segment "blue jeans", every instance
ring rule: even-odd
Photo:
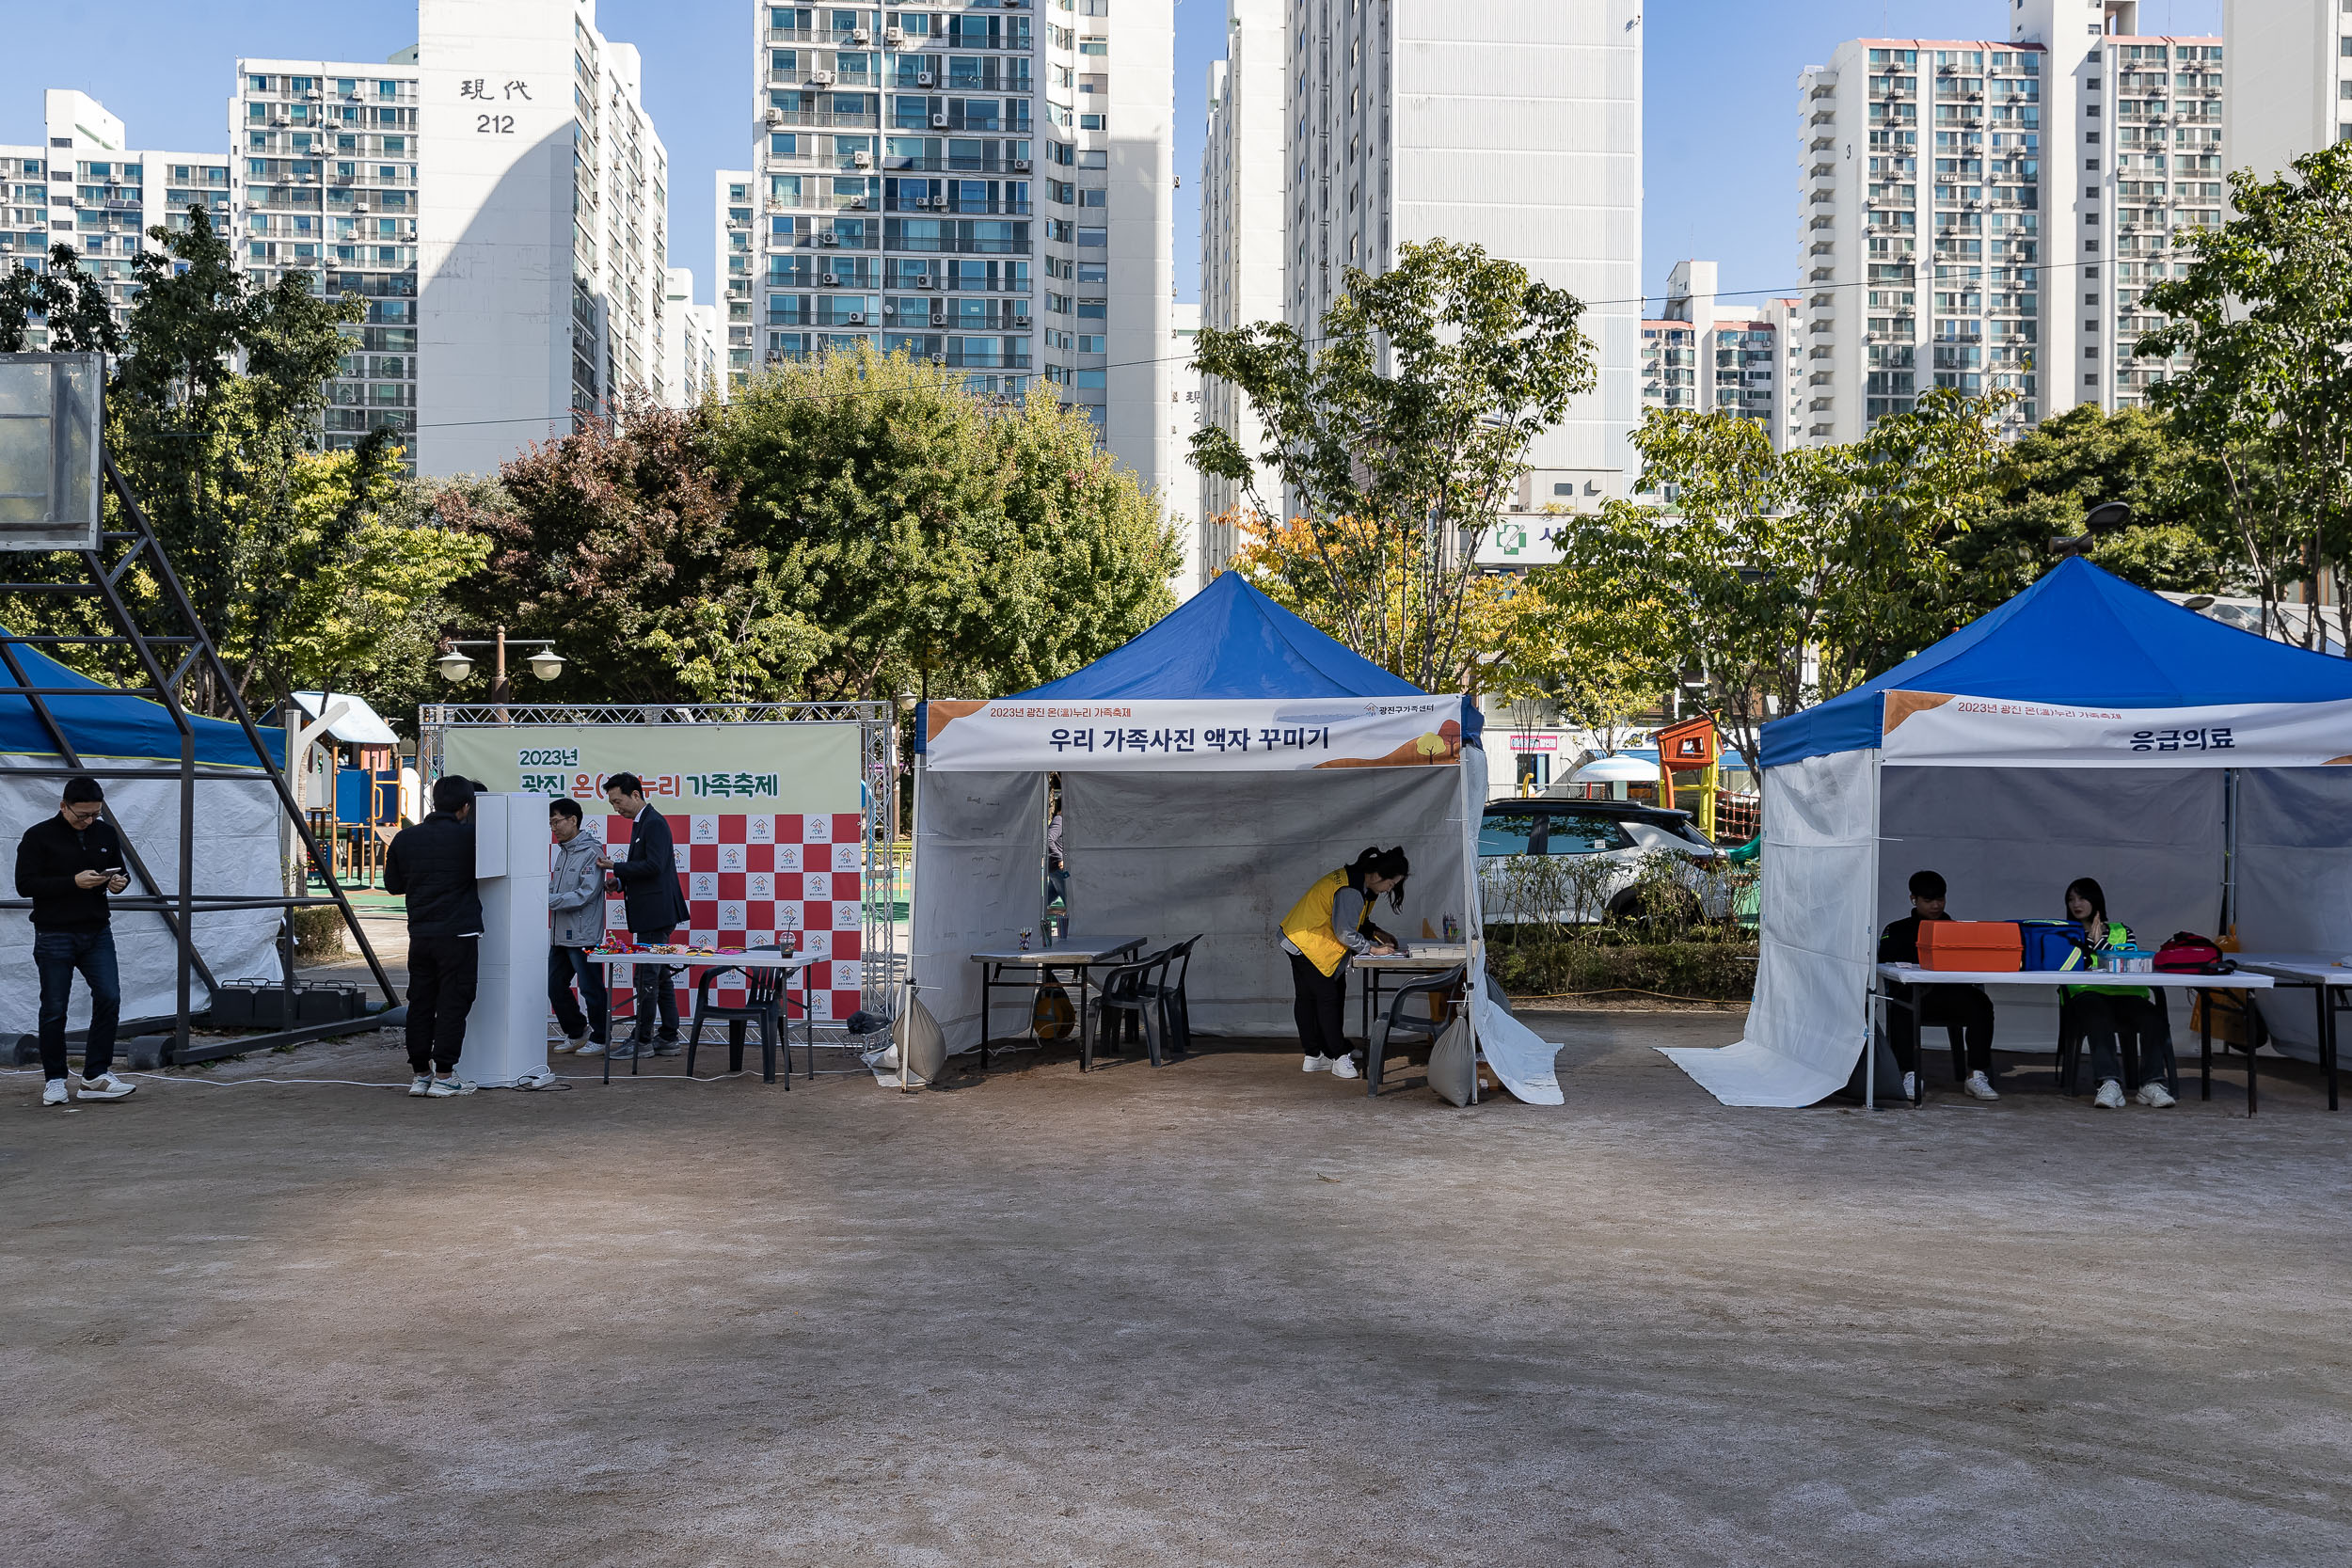
[[[116,954],[109,927],[94,931],[35,931],[34,955],[40,983],[39,1042],[45,1077],[54,1080],[68,1076],[66,1022],[72,978],[77,971],[85,980],[91,996],[91,1019],[84,1053],[84,1076],[95,1078],[111,1069],[121,1002]]]

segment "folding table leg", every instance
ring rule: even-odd
[[[2211,1097],[2212,1037],[2212,1003],[2211,992],[2201,995],[2197,1010],[2200,1016],[2201,1074],[2201,1099],[2209,1101]]]
[[[2328,1109],[2332,1112],[2338,1109],[2338,1090],[2335,1012],[2333,989],[2323,983],[2314,989],[2319,1001],[2319,1044],[2328,1084]]]

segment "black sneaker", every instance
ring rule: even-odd
[[[650,1043],[631,1040],[613,1045],[605,1053],[609,1060],[628,1060],[650,1053]]]
[[[679,1054],[683,1049],[683,1039],[675,1033],[658,1035],[652,1045],[651,1053],[656,1056],[667,1056]]]

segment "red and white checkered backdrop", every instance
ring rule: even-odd
[[[700,947],[754,947],[778,944],[779,935],[789,934],[797,950],[827,960],[808,972],[811,1008],[817,1022],[846,1020],[862,1006],[861,817],[851,814],[665,814],[676,844],[690,922],[672,940]],[[626,858],[630,819],[609,815],[603,818],[604,842],[614,860]],[[634,1018],[634,1002],[617,974],[612,1001],[614,1022]],[[738,976],[728,975],[714,989],[713,1001],[739,1006],[745,998]],[[607,932],[627,930],[623,900],[616,895],[607,900]],[[689,973],[679,974],[680,1026],[691,1021],[693,998]],[[798,982],[787,991],[796,1014],[802,994]]]

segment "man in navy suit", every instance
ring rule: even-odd
[[[633,941],[645,946],[670,943],[677,927],[689,918],[689,908],[679,887],[674,839],[665,816],[648,804],[641,779],[632,773],[617,773],[607,777],[605,791],[611,809],[632,822],[627,859],[617,863],[605,853],[596,863],[612,875],[624,895],[626,923]],[[649,1049],[653,1055],[675,1054],[681,1047],[673,968],[641,963],[635,965],[635,1021],[633,1040],[612,1050],[610,1055],[628,1059]],[[660,1033],[653,1032],[658,1011]]]

